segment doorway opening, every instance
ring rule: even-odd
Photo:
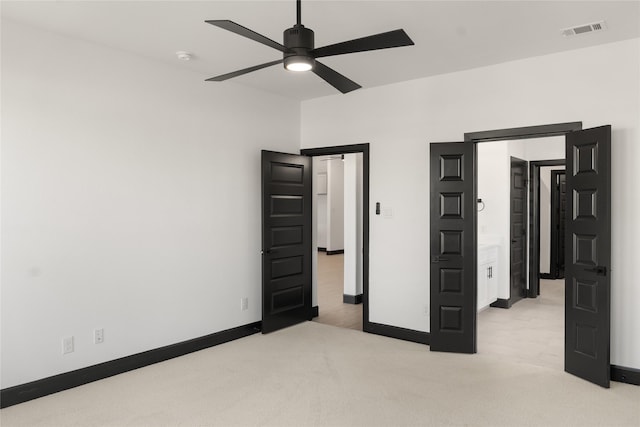
[[[550,279],[564,279],[565,257],[565,230],[566,208],[566,171],[564,170],[552,170],[550,182],[551,191],[550,210],[551,221],[550,222],[550,240],[549,269]]]
[[[555,279],[548,276],[549,260],[551,249],[550,243],[552,230],[551,219],[553,208],[550,203],[552,196],[548,191],[548,186],[544,183],[550,181],[550,173],[554,170],[565,170],[566,161],[563,157],[550,160],[530,161],[530,194],[531,208],[529,218],[530,241],[529,248],[531,262],[529,266],[529,283],[528,296],[534,298],[540,294],[540,279]],[[548,248],[545,252],[540,246]],[[548,242],[550,246],[545,246]],[[564,227],[562,233],[564,234]]]
[[[315,271],[315,277],[318,315],[314,320],[318,322],[344,328],[362,330],[362,157],[362,152],[336,155],[318,156],[313,158],[313,211],[315,218],[317,267]]]
[[[478,142],[512,139],[527,139],[543,136],[565,135],[566,170],[568,171],[565,191],[571,194],[566,198],[566,237],[564,317],[564,370],[579,377],[608,388],[611,376],[610,353],[610,332],[611,314],[610,303],[611,283],[609,274],[611,261],[611,204],[610,199],[611,177],[611,125],[606,125],[583,130],[580,122],[488,131],[465,134],[465,149],[457,149],[450,144],[437,149],[459,153],[455,159],[460,166],[466,165],[467,176],[472,177],[473,193],[465,195],[467,202],[476,202],[476,150]],[[472,264],[476,266],[477,212],[473,211],[472,219],[460,222],[460,231],[469,230],[473,244],[471,251],[460,251],[463,257],[470,255]],[[472,300],[463,301],[470,310],[459,307],[460,312],[475,311],[476,286],[471,286]],[[466,345],[476,351],[475,315],[471,323],[472,327]],[[440,311],[452,310],[442,304],[445,300],[432,286],[432,295],[437,296]],[[440,171],[451,170],[444,157],[440,154]],[[464,181],[462,168],[458,168],[458,181]],[[434,332],[443,336],[447,330],[440,328]],[[476,279],[475,274],[470,282],[475,285]],[[463,162],[464,157],[470,161]]]
[[[300,150],[302,155],[312,157],[313,165],[313,216],[312,225],[314,254],[312,269],[313,315],[315,320],[341,327],[346,327],[370,332],[368,297],[369,285],[369,144],[354,144],[356,145],[335,146]]]
[[[478,351],[502,359],[527,363],[559,370],[563,367],[564,282],[560,281],[542,280],[543,297],[535,299],[528,291],[531,265],[542,257],[549,261],[550,239],[540,242],[540,234],[547,236],[549,232],[550,194],[548,179],[538,180],[530,178],[534,165],[544,164],[549,158],[564,157],[565,141],[563,135],[526,141],[518,140],[493,141],[477,145],[477,275],[477,305]],[[535,236],[529,232],[532,221],[543,217],[542,232]],[[541,257],[540,251],[547,255]]]

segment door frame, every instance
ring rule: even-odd
[[[539,216],[540,202],[540,166],[552,166],[558,164],[566,164],[564,159],[557,160],[530,161],[530,187],[529,191],[530,199],[529,222],[530,237],[529,242],[529,288],[527,294],[528,298],[535,298],[539,293],[539,250],[540,220]],[[494,141],[527,139],[558,136],[564,136],[570,132],[582,130],[582,122],[568,122],[533,126],[464,133],[464,142],[473,144]],[[477,211],[474,211],[474,227],[473,234],[477,237]],[[477,293],[477,279],[474,275],[473,293]],[[477,193],[477,171],[476,169],[475,183]],[[506,304],[496,306],[508,308]],[[475,263],[477,268],[477,254]],[[478,198],[476,193],[473,198]]]
[[[363,199],[362,220],[363,232],[362,277],[363,295],[362,293],[363,315],[363,331],[368,332],[373,332],[372,325],[369,320],[369,231],[370,227],[369,208],[370,193],[369,152],[369,143],[338,146],[334,146],[315,148],[301,149],[300,154],[304,156],[314,157],[321,156],[358,153],[362,153],[363,161],[362,177],[363,181]],[[313,306],[314,317],[317,317],[319,308],[318,306]]]
[[[530,260],[529,265],[529,281],[528,298],[536,298],[540,293],[540,179],[540,171],[541,167],[554,166],[566,166],[566,159],[551,159],[553,160],[530,161],[530,188],[529,192],[530,198],[529,227],[530,232],[529,247]]]
[[[560,184],[558,180],[558,176],[565,175],[566,180],[566,170],[551,170],[551,182],[552,182],[550,203],[551,215],[551,219],[550,224],[551,228],[550,232],[550,273],[553,279],[557,279],[564,278],[564,271],[561,278],[560,271],[560,261],[561,251],[559,251],[560,242],[564,242],[564,232],[561,236],[559,232],[562,224],[560,220],[560,208],[562,205],[560,202],[560,197],[561,193]]]

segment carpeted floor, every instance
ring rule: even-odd
[[[24,426],[429,426],[456,425],[485,426],[637,426],[640,419],[640,387],[613,382],[611,389],[604,389],[557,370],[525,363],[500,360],[486,354],[466,355],[430,352],[427,346],[311,322],[307,322],[267,335],[256,335],[2,410],[0,414],[3,427]]]
[[[543,281],[541,298],[522,300],[510,309],[486,309],[478,315],[478,354],[470,355],[430,352],[427,346],[309,321],[265,336],[259,334],[117,376],[1,410],[0,421],[2,427],[25,426],[295,426],[640,426],[640,387],[614,382],[607,390],[562,372],[562,281]]]

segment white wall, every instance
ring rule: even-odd
[[[1,387],[4,388],[257,321],[261,319],[260,202],[260,149],[294,152],[299,151],[299,103],[232,84],[205,83],[202,77],[171,66],[93,44],[2,21],[2,130]],[[61,338],[75,336],[75,353],[61,355]],[[92,345],[92,329],[105,328],[105,343]],[[249,311],[240,311],[240,298],[249,297]]]
[[[478,238],[478,245],[489,243],[499,245],[496,271],[498,298],[503,299],[509,299],[510,295],[509,276],[509,270],[510,254],[508,242],[510,241],[509,229],[510,215],[510,163],[508,147],[509,141],[496,141],[477,145],[477,194],[484,204],[484,209],[477,214]]]
[[[322,147],[328,139],[335,145],[370,142],[371,239],[370,262],[370,321],[422,331],[429,331],[429,317],[423,314],[429,303],[429,197],[428,142],[461,141],[465,132],[575,121],[582,121],[585,128],[612,124],[612,215],[612,363],[640,369],[640,312],[635,309],[635,302],[640,300],[640,288],[636,286],[637,243],[640,239],[640,225],[635,217],[640,207],[640,196],[635,187],[635,166],[640,156],[640,38],[590,48],[510,62],[492,66],[416,80],[302,102],[302,147]],[[394,218],[386,219],[374,214],[376,201],[393,207]]]
[[[328,180],[327,173],[327,162],[321,157],[313,157],[314,191],[314,195],[313,206],[315,206],[314,212],[317,214],[317,223],[316,227],[317,233],[317,244],[313,247],[327,248],[327,184]]]
[[[344,162],[339,158],[331,158],[326,161],[327,165],[327,185],[328,189],[327,194],[327,251],[335,251],[344,250]]]
[[[344,295],[362,295],[362,259],[363,241],[362,237],[363,225],[362,219],[363,205],[363,184],[362,175],[363,169],[362,153],[344,154],[344,277]]]

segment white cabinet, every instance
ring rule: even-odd
[[[498,249],[498,245],[479,245],[478,252],[477,307],[479,311],[485,308],[497,300],[497,277],[498,271],[497,267]]]

